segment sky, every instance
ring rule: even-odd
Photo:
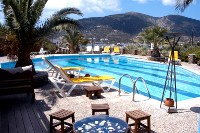
[[[43,18],[47,17],[48,16],[58,10],[65,7],[73,7],[77,8],[82,11],[84,15],[83,17],[79,17],[75,16],[75,18],[80,18],[97,17],[101,17],[109,15],[126,13],[127,12],[137,12],[145,14],[156,17],[160,17],[168,15],[180,15],[198,20],[200,20],[200,12],[199,14],[200,8],[200,1],[198,0],[194,0],[192,4],[183,12],[182,12],[175,10],[176,0],[49,0],[45,7]]]
[[[199,14],[200,8],[200,1],[198,0],[194,0],[192,4],[183,12],[182,12],[175,10],[175,8],[176,0],[48,0],[48,1],[44,9],[41,19],[42,20],[49,17],[54,13],[59,10],[66,7],[74,7],[80,9],[83,14],[82,18],[75,15],[69,17],[71,17],[75,19],[87,18],[92,17],[100,17],[117,14],[121,14],[129,12],[136,12],[148,15],[155,17],[162,17],[168,15],[180,15],[198,20],[200,20],[200,12]],[[3,16],[1,12],[0,15],[0,22],[3,22]]]

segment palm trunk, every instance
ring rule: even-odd
[[[32,68],[33,74],[37,74],[36,73],[33,62],[32,61],[30,58],[30,51],[27,47],[27,45],[21,45],[21,48],[20,46],[19,51],[17,57],[18,55],[18,59],[16,63],[15,67],[22,67],[30,65],[32,65]]]
[[[74,54],[75,51],[73,45],[69,47],[70,54]]]

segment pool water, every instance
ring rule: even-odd
[[[134,81],[138,77],[142,77],[145,81],[149,90],[152,99],[161,100],[164,86],[167,72],[167,64],[154,63],[142,61],[138,59],[130,57],[120,56],[112,56],[108,55],[96,56],[83,56],[74,56],[46,57],[55,65],[59,65],[63,67],[72,66],[81,66],[85,68],[82,74],[90,73],[91,76],[98,75],[110,75],[115,77],[116,79],[114,86],[118,88],[119,86],[119,81],[120,77],[124,74],[129,74]],[[198,75],[180,67],[181,66],[176,66],[176,78],[177,96],[177,100],[180,101],[198,97],[200,97],[200,75]],[[121,83],[121,89],[131,94],[132,90],[133,84],[128,77],[123,77]],[[142,82],[138,81],[136,85],[140,95],[149,96]],[[40,59],[33,60],[36,69],[43,69],[48,66]],[[169,89],[168,84],[165,93],[165,98],[169,96]],[[173,99],[173,94],[172,97]]]

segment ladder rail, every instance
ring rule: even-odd
[[[133,86],[135,81],[132,78],[129,74],[124,74],[120,77],[120,79],[119,79],[119,90],[118,90],[118,94],[120,97],[121,89],[120,88],[121,87],[121,80],[123,77],[125,77],[125,76],[129,77],[129,78],[132,82],[133,83]],[[134,86],[133,87],[134,87]],[[137,89],[137,88],[136,88]]]
[[[136,87],[136,83],[139,79],[142,80],[143,84],[144,85],[146,90],[148,93],[149,98],[150,100],[151,96],[148,88],[144,79],[145,78],[139,77],[137,77],[134,83],[134,84],[133,88],[134,86],[133,91],[133,101],[136,101],[134,99],[135,95],[135,91],[137,88]]]
[[[133,101],[136,101],[134,99],[135,95],[135,91],[137,91],[138,94],[139,92],[136,86],[136,82],[139,80],[142,80],[144,86],[145,86],[147,93],[148,91],[149,98],[151,98],[150,93],[145,81],[142,77],[137,77],[136,80],[133,80],[131,76],[128,74],[124,74],[120,77],[119,81],[119,85],[118,94],[120,97],[121,89],[121,82],[122,78],[126,76],[127,77],[132,81],[133,85]]]

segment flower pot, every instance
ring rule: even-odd
[[[167,99],[164,101],[165,106],[172,107],[174,106],[174,100],[169,98],[165,98]]]

